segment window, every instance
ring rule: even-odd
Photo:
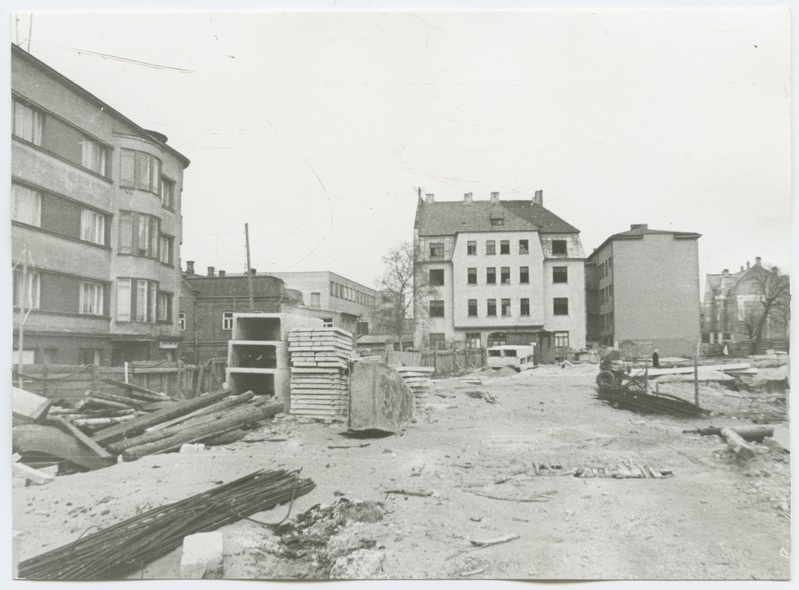
[[[233,329],[233,312],[223,312],[222,323],[222,330],[228,331]]]
[[[159,292],[157,296],[157,318],[159,322],[171,322],[172,316],[172,293]]]
[[[146,280],[136,280],[134,308],[134,319],[138,322],[146,322],[148,318],[147,314],[149,306],[148,303],[148,299],[149,293]]]
[[[79,313],[82,314],[103,316],[103,311],[104,296],[104,287],[102,284],[90,282],[82,282],[79,293]]]
[[[568,298],[553,298],[553,315],[568,315]]]
[[[32,107],[18,101],[14,99],[13,109],[14,113],[13,128],[12,135],[38,146],[42,146],[42,137],[45,115]]]
[[[159,258],[160,232],[160,219],[150,215],[127,211],[120,211],[119,218],[119,253],[154,258]]]
[[[520,298],[520,316],[530,316],[530,309],[529,298]]]
[[[477,283],[477,269],[475,268],[468,268],[467,271],[467,284],[472,285],[476,285]]]
[[[554,333],[554,346],[557,348],[569,348],[569,331],[559,331]]]
[[[614,289],[613,284],[610,284],[608,287],[608,295],[609,299],[613,299],[614,293]]]
[[[481,348],[481,335],[478,331],[477,333],[466,333],[465,338],[465,347],[468,349],[477,349]]]
[[[476,255],[477,253],[477,245],[476,241],[468,241],[467,244],[467,255]]]
[[[504,218],[500,217],[492,217],[491,216],[490,221],[491,226],[503,226],[504,224]]]
[[[553,283],[568,283],[568,267],[562,266],[553,267],[553,273],[552,277],[553,279]]]
[[[117,321],[122,322],[127,322],[131,321],[131,297],[132,279],[120,278],[117,281]]]
[[[12,220],[41,228],[42,194],[38,191],[12,182],[11,209],[11,216]]]
[[[356,331],[357,335],[369,335],[369,321],[358,321],[356,325]]]
[[[323,327],[334,327],[334,325],[333,318],[322,318],[323,323]]]
[[[13,273],[13,278],[14,298],[13,303],[14,307],[20,307],[26,309],[39,309],[40,305],[40,277],[39,272],[28,270],[23,281],[23,271],[20,269],[15,269]]]
[[[496,284],[496,268],[494,267],[487,267],[486,272],[486,283],[489,284]]]
[[[163,207],[171,210],[175,210],[175,182],[165,177],[161,177],[160,190],[160,196]]]
[[[435,350],[441,350],[445,349],[446,345],[445,340],[445,335],[442,333],[430,333],[429,335],[430,349]]]
[[[529,284],[529,266],[520,266],[519,278],[520,284]]]
[[[104,144],[88,138],[84,138],[81,142],[81,166],[103,176],[109,176],[108,164],[110,149]]]
[[[144,190],[158,195],[160,191],[161,167],[161,161],[154,156],[143,152],[127,149],[121,149],[120,187]]]
[[[505,285],[510,284],[510,267],[501,267],[500,278],[501,284]]]
[[[444,300],[431,300],[429,303],[429,317],[444,317]]]
[[[186,327],[186,316],[184,312],[180,312],[178,315],[178,322],[179,330],[181,331],[185,331]]]
[[[160,237],[159,260],[164,264],[171,266],[173,265],[173,250],[174,238],[161,233]]]
[[[468,311],[468,317],[477,317],[477,300],[475,299],[470,299],[469,298],[467,307]]]
[[[106,217],[105,215],[89,209],[82,209],[81,214],[81,223],[80,236],[82,240],[88,241],[97,244],[106,245]]]
[[[501,317],[509,317],[511,314],[511,300],[503,298],[501,301]]]
[[[529,254],[529,244],[528,240],[524,239],[519,241],[519,254],[520,254],[524,255]]]
[[[431,286],[440,286],[444,285],[444,269],[430,269],[429,274],[429,282]]]
[[[567,244],[566,240],[552,240],[552,255],[558,256],[567,254]]]
[[[496,299],[488,299],[487,302],[487,316],[492,317],[496,317],[497,313],[496,306]]]
[[[310,298],[310,303],[311,307],[317,307],[317,308],[321,306],[321,293],[317,292],[313,292],[310,294],[311,300]]]
[[[79,352],[80,363],[83,365],[100,365],[100,359],[101,351],[97,349],[80,349]]]
[[[486,241],[486,255],[495,255],[496,253],[496,244],[494,240],[489,240],[491,241]]]
[[[504,240],[500,241],[500,254],[510,254],[510,241],[508,240]]]
[[[443,242],[431,242],[430,245],[430,258],[444,258],[444,246]]]

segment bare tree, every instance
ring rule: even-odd
[[[764,331],[769,321],[787,323],[790,316],[790,281],[789,276],[777,267],[773,267],[769,270],[758,265],[747,280],[748,291],[759,298],[755,301],[745,303],[743,318],[740,324],[742,330],[754,344],[755,351],[764,338]]]
[[[383,258],[384,271],[380,286],[380,294],[377,312],[378,316],[387,324],[391,326],[393,334],[397,336],[401,351],[403,348],[403,338],[406,322],[413,314],[415,321],[420,321],[424,306],[418,304],[435,292],[423,274],[416,272],[416,250],[412,244],[405,242],[390,250]]]

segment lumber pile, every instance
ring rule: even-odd
[[[278,470],[268,472],[258,471],[183,500],[150,510],[101,530],[84,535],[60,547],[39,555],[22,560],[19,565],[18,577],[31,580],[96,580],[120,578],[181,546],[184,537],[195,533],[213,531],[256,513],[287,503],[310,492],[316,485],[309,479],[300,479],[297,471]]]
[[[340,328],[329,327],[327,328],[300,328],[289,331],[288,337],[291,368],[290,389],[290,413],[313,418],[327,418],[346,417],[349,397],[349,364],[354,354],[352,334]]]
[[[414,410],[417,415],[427,409],[431,385],[432,385],[432,375],[435,369],[431,367],[398,366],[393,368],[399,375],[412,392],[414,396]]]

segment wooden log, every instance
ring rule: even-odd
[[[722,428],[721,433],[730,448],[742,459],[749,459],[755,456],[755,452],[744,440],[740,435],[730,428]]]
[[[135,413],[126,416],[106,417],[76,418],[68,418],[75,426],[91,428],[104,428],[119,425],[124,425],[125,422],[131,421],[136,419]]]
[[[133,410],[134,408],[128,404],[99,398],[98,397],[88,396],[76,404],[76,409],[82,410],[85,408],[98,408],[118,410]]]
[[[170,399],[164,394],[160,393],[129,383],[109,378],[102,378],[100,381],[120,388],[127,391],[130,396],[147,401],[162,401]]]
[[[98,457],[105,459],[111,459],[112,455],[107,451],[96,443],[72,423],[62,418],[55,418],[52,420],[59,425],[91,450],[96,453]]]
[[[237,396],[231,396],[204,408],[200,408],[192,412],[165,422],[156,425],[146,429],[146,432],[152,432],[173,426],[177,424],[185,424],[193,418],[198,416],[202,416],[215,413],[251,400],[254,396],[253,391],[249,391]]]
[[[228,389],[219,391],[181,402],[177,402],[163,409],[144,416],[139,417],[125,424],[121,424],[95,433],[93,439],[100,445],[112,442],[126,436],[136,435],[149,427],[188,413],[200,408],[208,406],[221,400],[231,394]]]
[[[157,453],[172,449],[186,443],[191,443],[251,423],[267,418],[283,411],[283,404],[279,401],[270,401],[262,404],[247,404],[243,407],[218,420],[182,430],[167,438],[147,444],[132,447],[124,451],[122,455],[124,460],[129,461],[135,460],[143,456]]]
[[[773,437],[774,429],[768,426],[738,426],[730,428],[745,440],[761,442],[766,437]],[[714,427],[707,427],[709,428],[690,430],[684,430],[683,433],[696,433],[704,436],[713,435],[721,435],[722,428]]]
[[[119,441],[108,445],[109,451],[118,454],[129,448],[157,441],[173,435],[181,429],[185,429],[219,419],[228,414],[227,410],[231,407],[245,403],[254,397],[253,391],[237,396],[232,396],[199,411],[216,409],[209,414],[196,415],[191,419],[177,423],[171,423],[170,427],[148,431],[141,435]]]
[[[140,410],[146,404],[140,400],[133,399],[128,397],[95,390],[90,392],[90,397],[98,399],[120,403]]]

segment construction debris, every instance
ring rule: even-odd
[[[504,536],[492,539],[482,541],[478,540],[472,540],[471,544],[477,547],[487,547],[493,545],[506,543],[520,538],[521,537],[517,534],[504,535]]]
[[[288,333],[289,350],[291,361],[291,377],[290,384],[291,396],[290,413],[313,418],[334,418],[346,416],[348,407],[348,375],[349,363],[354,353],[352,334],[340,328],[329,327],[327,328],[300,328],[292,330]]]
[[[12,415],[14,424],[33,423],[41,421],[46,415],[52,403],[51,399],[12,386]]]
[[[730,429],[747,441],[762,442],[764,438],[774,436],[774,428],[766,426],[737,426]],[[689,430],[683,430],[683,433],[699,434],[704,436],[715,435],[722,435],[722,428],[710,426],[711,427]]]
[[[348,427],[353,432],[397,433],[401,431],[404,424],[412,419],[414,399],[413,394],[397,372],[385,365],[374,363],[354,363],[351,368],[350,381],[350,399],[348,421]]]
[[[422,490],[391,489],[389,490],[384,490],[384,495],[394,494],[410,496],[430,497],[434,495],[434,491]]]
[[[394,368],[412,392],[414,396],[414,405],[415,415],[420,415],[427,410],[430,390],[432,383],[432,376],[435,370],[433,367],[424,367],[398,366]]]
[[[632,389],[622,390],[616,388],[600,385],[596,398],[608,402],[613,408],[621,408],[642,413],[662,413],[676,415],[690,416],[705,415],[710,413],[709,411],[678,397],[666,394],[649,394],[642,391]]]
[[[180,566],[180,577],[186,579],[221,578],[223,574],[223,536],[220,531],[196,533],[183,538]]]
[[[496,397],[486,391],[480,390],[469,390],[463,392],[470,397],[476,399],[482,399],[488,403],[493,404],[497,403]]]
[[[258,471],[189,498],[148,511],[99,531],[81,537],[58,548],[20,562],[18,572],[19,578],[41,580],[93,580],[118,578],[168,553],[182,544],[184,537],[195,533],[212,531],[251,515],[288,502],[311,491],[316,485],[309,479],[299,479],[297,471],[278,470],[269,472]]]
[[[744,460],[749,459],[755,456],[755,452],[736,431],[730,428],[721,428],[721,435],[726,441],[731,450],[733,450],[739,458]]]
[[[49,473],[42,470],[35,469],[29,466],[19,462],[14,462],[12,465],[12,472],[14,477],[23,477],[30,483],[37,485],[47,484],[53,481],[55,477],[54,474]]]

